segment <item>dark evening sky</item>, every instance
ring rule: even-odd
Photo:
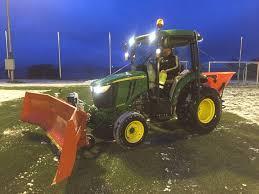
[[[57,64],[56,41],[56,32],[60,30],[62,41],[62,60],[64,66],[94,66],[103,67],[108,65],[108,32],[112,32],[112,42],[113,62],[116,66],[123,64],[123,58],[122,43],[134,35],[152,32],[155,28],[155,23],[157,18],[164,18],[165,22],[165,28],[170,29],[175,28],[197,30],[203,35],[204,41],[200,44],[201,48],[212,56],[219,60],[230,59],[239,55],[240,36],[244,35],[244,59],[249,60],[253,58],[259,57],[259,0],[159,0],[139,1],[133,0],[129,1],[121,0],[43,0],[10,0],[11,4],[11,12],[13,43],[17,66],[25,66],[42,63]],[[6,26],[5,7],[5,0],[0,0],[0,60],[3,61],[5,56],[5,48],[4,31]]]

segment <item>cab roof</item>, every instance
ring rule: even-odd
[[[162,46],[166,47],[170,47],[183,46],[187,45],[196,40],[196,33],[197,35],[198,42],[202,40],[202,36],[198,33],[194,31],[190,30],[177,30],[173,29],[171,30],[163,30],[159,31],[160,35],[161,36],[163,41],[163,45]],[[152,34],[144,34],[146,35],[142,35],[135,38],[136,42],[144,42],[148,41],[149,37]]]

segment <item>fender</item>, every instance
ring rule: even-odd
[[[222,95],[224,89],[229,83],[235,72],[205,72],[200,75],[201,83],[201,84],[205,84],[214,89],[221,95]],[[176,77],[173,85],[170,90],[169,97],[170,95],[170,100],[172,104],[172,106],[176,106],[180,93],[185,86],[192,82],[196,79],[195,74],[194,72],[189,72],[187,73]]]
[[[194,72],[189,72],[182,75],[180,75],[176,77],[174,82],[170,90],[169,94],[169,98],[173,107],[176,106],[180,93],[185,86],[192,82],[196,79],[196,73]],[[208,81],[206,76],[202,75],[200,75],[201,83],[206,83]]]

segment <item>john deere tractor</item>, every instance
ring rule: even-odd
[[[131,38],[124,48],[126,49],[125,58],[130,62],[131,70],[127,72],[111,75],[99,80],[95,81],[91,84],[91,89],[95,108],[90,111],[91,116],[90,122],[94,124],[96,130],[106,131],[112,133],[117,143],[126,148],[130,148],[135,147],[143,142],[148,132],[147,120],[158,122],[172,119],[176,115],[178,120],[183,124],[188,125],[196,132],[202,134],[207,133],[213,130],[219,122],[221,116],[222,106],[221,94],[226,83],[222,84],[219,88],[214,88],[208,83],[208,79],[214,77],[213,83],[219,83],[217,79],[217,75],[209,75],[201,74],[200,69],[198,44],[202,39],[201,35],[195,31],[181,30],[162,30],[163,20],[158,20],[157,25],[157,30],[152,33]],[[189,47],[190,53],[191,65],[190,70],[183,70],[179,62],[179,58],[175,55],[170,68],[170,60],[168,69],[163,69],[162,65],[164,58],[163,51],[168,49],[172,51],[179,47]],[[175,74],[169,78],[170,70]]]
[[[163,24],[163,20],[157,20],[157,28],[155,32],[148,34],[131,38],[125,46],[125,58],[129,63],[131,70],[121,73],[111,75],[91,83],[91,90],[94,104],[85,113],[85,111],[76,93],[70,93],[66,102],[62,100],[46,94],[37,94],[27,92],[24,99],[21,120],[27,122],[38,125],[45,130],[48,136],[59,150],[60,155],[60,159],[53,184],[60,182],[70,176],[76,159],[77,150],[81,148],[90,148],[94,143],[94,138],[91,134],[87,133],[87,125],[94,129],[93,134],[109,134],[115,139],[117,143],[126,149],[136,147],[144,141],[149,129],[147,121],[158,122],[169,120],[176,116],[180,123],[191,126],[190,128],[197,133],[203,134],[212,131],[216,126],[220,120],[222,108],[222,96],[223,90],[233,75],[233,72],[213,72],[201,73],[200,69],[198,44],[202,39],[201,35],[195,31],[181,30],[162,30]],[[180,53],[176,50],[183,47],[188,48],[187,54],[191,64],[188,68],[182,66],[179,60]]]

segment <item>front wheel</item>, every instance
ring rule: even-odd
[[[194,128],[195,132],[199,133],[200,134],[204,134],[208,133],[214,129],[216,127],[220,120],[222,111],[222,105],[221,98],[217,91],[214,89],[207,87],[202,87],[200,93],[200,98],[197,102],[192,105],[191,116],[191,123]]]
[[[127,149],[136,147],[137,146],[143,142],[148,132],[148,127],[145,119],[144,116],[139,113],[135,112],[126,112],[120,116],[115,123],[113,132],[114,136],[114,138],[119,145]]]

